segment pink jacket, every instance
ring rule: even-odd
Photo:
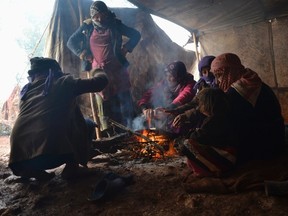
[[[194,79],[193,75],[188,73],[187,76],[182,83],[180,83],[174,91],[169,90],[169,89],[165,80],[162,81],[158,83],[153,87],[144,93],[143,97],[137,102],[138,106],[142,109],[147,108],[154,108],[159,107],[170,108],[179,106],[191,101],[194,97],[196,93],[196,92],[193,88],[196,83]]]

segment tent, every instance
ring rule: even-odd
[[[256,71],[260,76],[275,92],[281,104],[284,118],[286,123],[288,122],[288,76],[285,76],[288,67],[287,54],[288,43],[286,39],[288,34],[288,2],[284,0],[213,0],[182,0],[178,1],[168,0],[129,0],[139,8],[138,9],[118,8],[113,9],[116,15],[129,25],[138,29],[142,33],[142,38],[132,55],[127,56],[131,63],[130,71],[132,82],[134,99],[138,98],[144,90],[154,82],[163,66],[172,60],[179,59],[186,63],[190,69],[197,64],[197,60],[206,55],[218,55],[225,52],[234,52],[241,58],[243,65]],[[57,59],[65,70],[75,74],[79,74],[79,60],[70,52],[66,46],[67,39],[83,20],[89,17],[89,7],[92,1],[86,0],[56,0],[51,22],[49,28],[49,34],[46,46],[47,55]],[[177,47],[153,21],[150,14],[154,14],[178,24],[192,33],[192,39],[198,47],[198,52],[187,52],[181,47]]]

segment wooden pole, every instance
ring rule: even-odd
[[[97,100],[93,100],[93,93],[89,93],[90,99],[91,108],[94,122],[97,124],[97,127],[95,128],[96,132],[96,139],[100,139],[101,137],[101,131],[100,129],[101,125],[100,120],[98,114],[98,110],[99,109],[95,108],[95,104],[94,106],[95,102],[97,106]],[[87,77],[89,80],[90,76],[89,72],[87,72],[87,73]]]
[[[193,39],[195,46],[195,52],[197,60],[197,66],[199,62],[200,61],[198,49],[197,45],[198,43],[195,32],[193,32],[192,37],[193,35]]]

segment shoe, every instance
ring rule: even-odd
[[[125,187],[134,183],[134,179],[133,175],[122,176],[112,173],[108,173],[97,183],[95,187],[90,196],[89,198],[88,196],[88,201],[103,201],[109,199],[118,194],[122,191]]]

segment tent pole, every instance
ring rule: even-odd
[[[199,58],[199,54],[197,45],[198,43],[198,41],[197,41],[195,32],[192,33],[194,43],[195,45],[195,52],[197,60],[197,64],[198,64],[200,59]]]
[[[97,113],[98,113],[96,109],[95,108],[93,98],[93,93],[89,93],[90,99],[91,108],[94,122],[97,124],[97,127],[95,128],[96,132],[96,139],[100,139],[101,137],[101,133],[100,129],[101,125],[99,124],[101,124]],[[87,77],[89,80],[90,76],[90,75],[88,71],[87,72]],[[95,100],[95,103],[97,103],[97,100]]]

